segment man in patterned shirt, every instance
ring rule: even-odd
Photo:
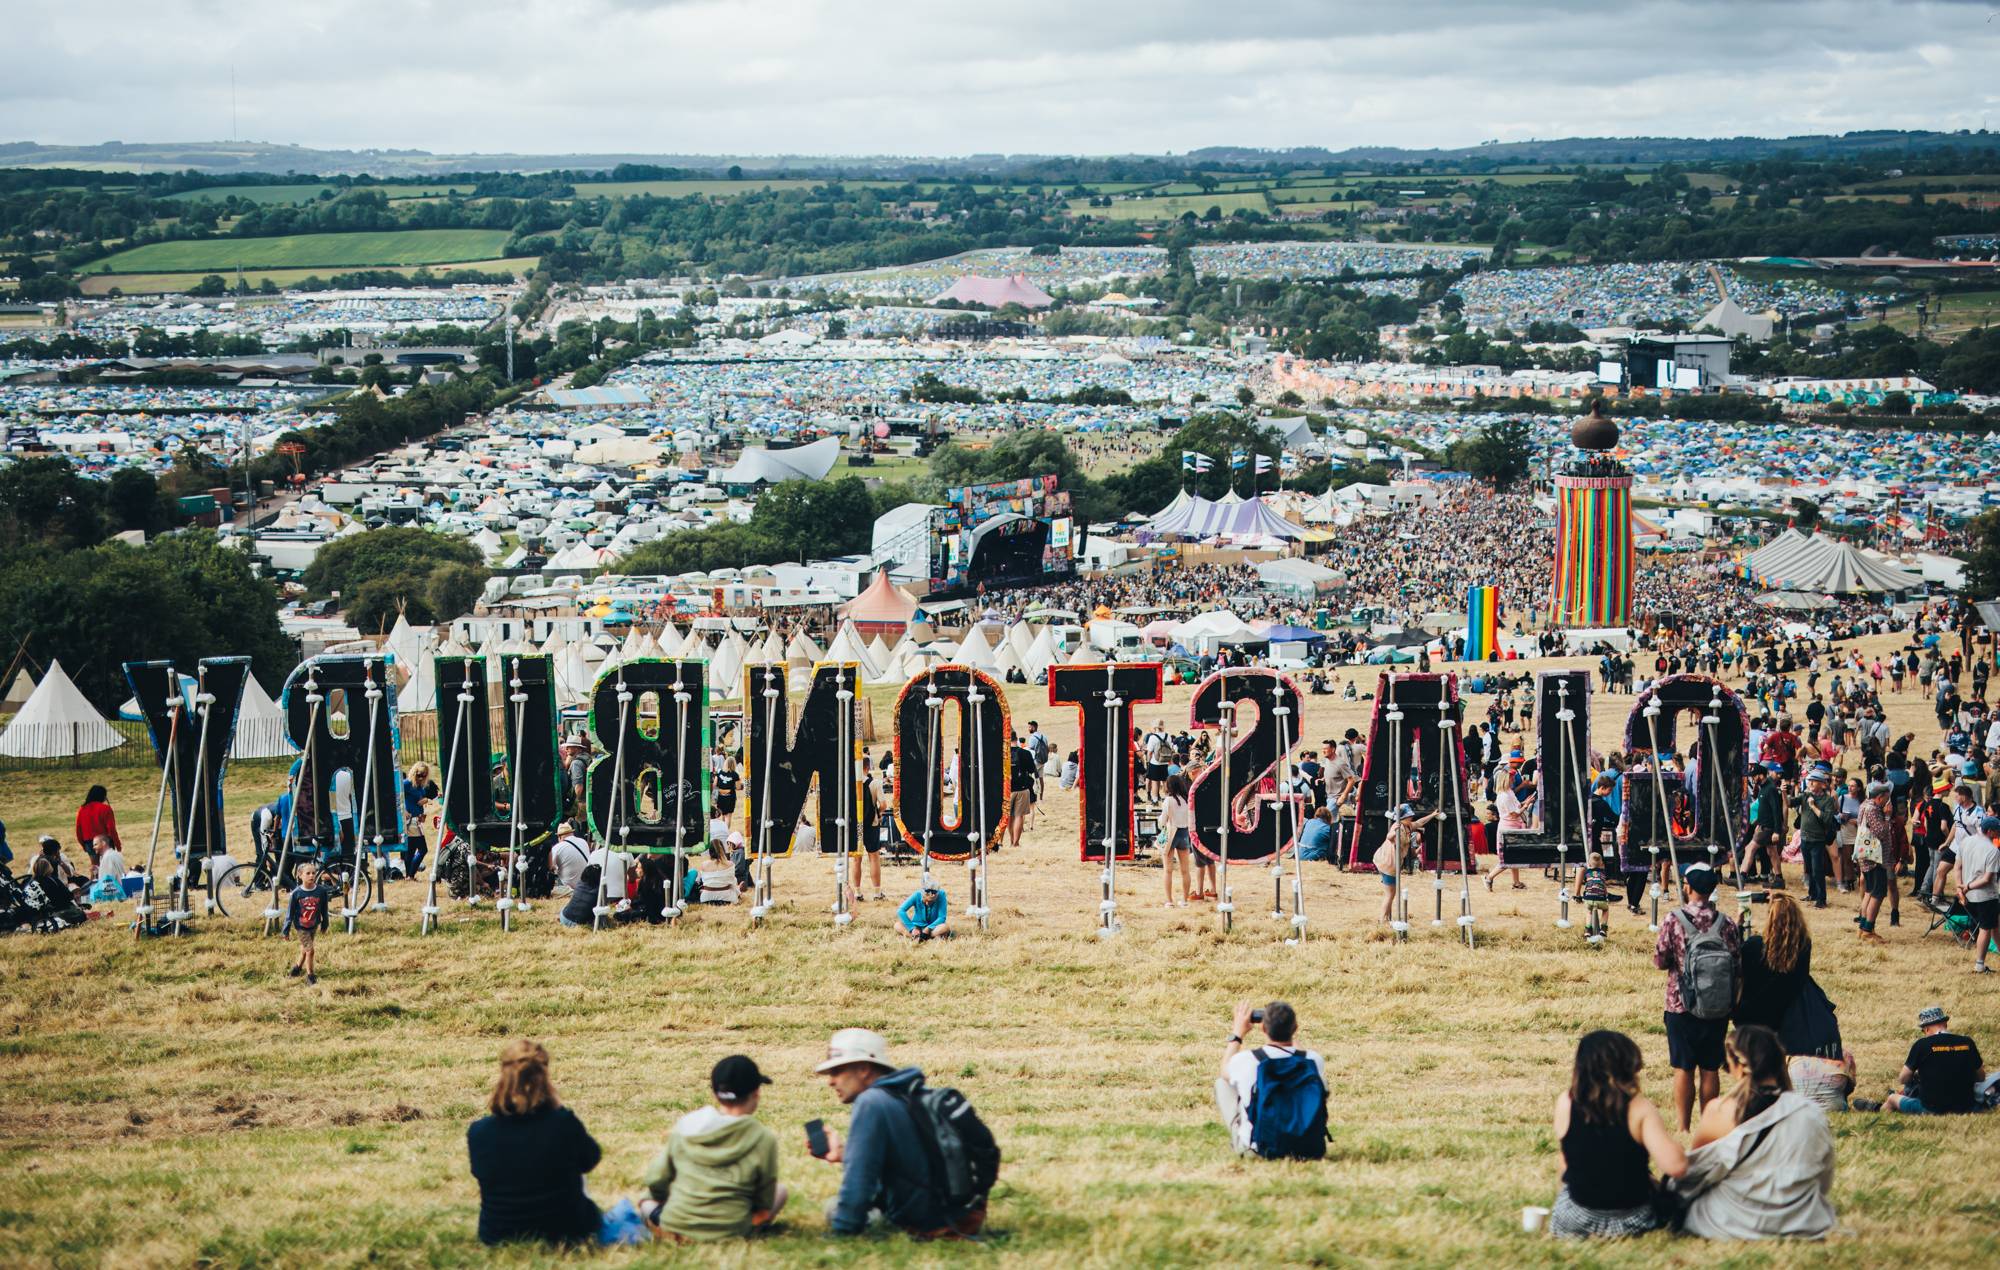
[[[1699,862],[1684,870],[1682,878],[1684,905],[1661,924],[1656,946],[1655,965],[1666,972],[1665,1017],[1670,1063],[1674,1071],[1675,1098],[1682,1132],[1689,1131],[1696,1090],[1696,1071],[1700,1073],[1701,1101],[1704,1105],[1719,1095],[1719,1071],[1723,1064],[1728,1018],[1701,1018],[1692,1013],[1682,994],[1682,973],[1687,951],[1688,925],[1701,934],[1717,928],[1736,963],[1735,983],[1741,983],[1740,934],[1735,924],[1721,914],[1709,899],[1721,879],[1713,866]]]

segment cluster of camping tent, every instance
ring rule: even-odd
[[[1899,594],[1923,589],[1923,578],[1846,542],[1821,535],[1801,533],[1789,527],[1770,542],[1747,556],[1738,564],[1742,575],[1769,591],[1757,601],[1775,609],[1831,608],[1833,596]]]
[[[0,733],[0,756],[27,759],[58,759],[99,752],[125,745],[130,737],[99,714],[55,659],[38,682],[26,666],[18,667],[2,698],[9,708],[18,707]],[[234,759],[284,758],[295,752],[285,739],[283,719],[275,702],[253,676],[247,679],[229,754]],[[196,681],[183,675],[179,683],[192,720]],[[119,709],[120,719],[136,723],[144,718],[135,698]]]

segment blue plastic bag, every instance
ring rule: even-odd
[[[609,1245],[642,1244],[650,1241],[651,1235],[643,1219],[630,1199],[624,1199],[602,1214],[599,1237],[600,1244]]]

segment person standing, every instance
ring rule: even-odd
[[[1817,764],[1807,772],[1806,787],[1798,802],[1795,820],[1800,833],[1801,855],[1805,873],[1808,901],[1821,910],[1827,907],[1826,886],[1830,863],[1829,851],[1839,828],[1839,802],[1830,792],[1831,770],[1822,764]]]
[[[1682,872],[1683,903],[1661,926],[1654,957],[1656,966],[1666,972],[1664,1019],[1674,1077],[1676,1107],[1682,1133],[1691,1126],[1698,1072],[1700,1100],[1705,1104],[1717,1096],[1729,1015],[1734,1008],[1741,979],[1740,935],[1734,923],[1720,913],[1710,899],[1720,879],[1714,867],[1698,862]]]
[[[1876,920],[1890,883],[1887,861],[1892,848],[1893,834],[1890,806],[1893,788],[1888,781],[1874,781],[1865,788],[1867,797],[1859,812],[1854,854],[1861,873],[1863,896],[1859,921],[1861,939],[1865,942],[1884,942],[1875,929]]]
[[[1035,762],[1035,795],[1038,800],[1043,796],[1045,773],[1050,754],[1050,749],[1047,734],[1040,731],[1037,721],[1031,719],[1027,725],[1028,729],[1026,743]]]
[[[1185,906],[1194,897],[1190,888],[1191,858],[1193,854],[1192,835],[1192,813],[1189,798],[1190,784],[1185,772],[1175,772],[1169,776],[1165,788],[1165,824],[1167,836],[1167,848],[1162,862],[1166,891],[1166,906],[1174,906],[1174,874],[1178,867],[1181,884],[1180,906]]]
[[[1959,894],[1975,929],[1975,957],[1973,969],[1975,973],[1991,973],[1986,958],[2000,927],[2000,817],[1986,815],[1981,821],[1979,834],[1958,848]]]
[[[402,798],[406,833],[402,865],[405,876],[417,877],[427,853],[425,802],[439,797],[439,786],[431,779],[429,765],[419,761],[410,768],[402,787]]]
[[[309,861],[301,864],[298,870],[298,885],[291,891],[283,932],[288,937],[293,930],[298,930],[301,948],[298,961],[289,972],[292,977],[305,976],[309,984],[316,984],[316,935],[328,927],[333,893],[321,883],[318,865]]]
[[[1009,846],[1019,848],[1021,836],[1033,811],[1038,769],[1033,753],[1018,734],[1013,734],[1008,754],[1010,788],[1007,809],[1007,829]]]
[[[88,790],[76,816],[75,827],[77,843],[94,864],[96,859],[95,843],[98,837],[103,836],[115,847],[122,847],[113,810],[109,802],[106,787],[94,784]]]

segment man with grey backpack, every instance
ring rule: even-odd
[[[809,1153],[843,1168],[842,1187],[827,1212],[830,1229],[837,1235],[860,1234],[880,1222],[922,1238],[970,1238],[984,1225],[988,1193],[997,1175],[1001,1153],[990,1132],[958,1090],[927,1087],[922,1071],[914,1067],[897,1068],[889,1059],[886,1038],[864,1028],[847,1028],[833,1034],[826,1059],[814,1068],[852,1113],[846,1137],[815,1122],[807,1126]]]
[[[1666,972],[1664,1020],[1675,1084],[1675,1098],[1682,1133],[1689,1131],[1695,1099],[1697,1070],[1700,1076],[1700,1100],[1704,1104],[1717,1097],[1729,1017],[1734,1008],[1742,980],[1740,934],[1735,924],[1721,914],[1710,900],[1721,876],[1707,863],[1696,863],[1682,871],[1683,903],[1662,924],[1656,944],[1655,965]]]

